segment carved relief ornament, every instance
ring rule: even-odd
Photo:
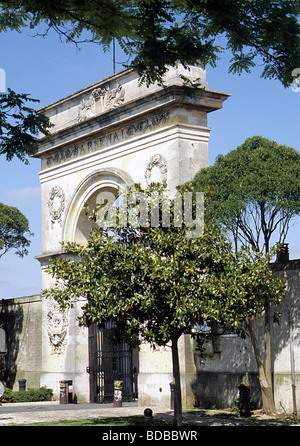
[[[47,322],[47,330],[49,342],[53,354],[59,355],[64,353],[67,342],[67,332],[69,323],[68,312],[60,310],[58,303],[52,299],[48,301]]]
[[[167,166],[166,162],[163,157],[159,154],[154,154],[150,159],[146,166],[145,177],[148,186],[152,182],[158,182],[162,184],[166,184],[167,182]],[[155,171],[155,169],[157,171],[155,176],[154,172]]]
[[[48,205],[50,217],[52,227],[53,227],[56,221],[60,224],[62,223],[62,215],[64,211],[65,207],[65,195],[63,190],[60,186],[56,186],[51,189],[49,198],[48,203]]]
[[[93,90],[88,100],[82,100],[80,104],[77,119],[79,123],[84,121],[89,118],[94,116],[96,112],[100,113],[108,110],[116,108],[121,105],[122,105],[125,100],[125,90],[119,83],[114,89],[109,86],[105,88],[100,87]]]

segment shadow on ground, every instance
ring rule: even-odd
[[[183,425],[193,426],[272,426],[286,426],[299,424],[299,420],[295,419],[295,417],[283,415],[276,417],[268,416],[263,414],[259,411],[252,413],[251,417],[241,417],[238,412],[206,410],[192,410],[183,412]],[[155,418],[165,422],[169,422],[172,423],[173,415],[171,412],[166,414],[167,413],[156,414]]]
[[[227,411],[192,410],[183,412],[183,427],[194,426],[284,426],[299,425],[299,421],[290,416],[271,417],[260,413],[253,413],[252,417],[246,418],[240,417],[238,413],[234,413]],[[134,426],[153,427],[157,426],[164,427],[169,427],[173,426],[173,411],[166,413],[155,413],[153,418],[147,418],[143,416],[106,417],[100,418],[75,419],[71,420],[63,420],[51,422],[34,423],[33,426],[106,426],[115,427]]]

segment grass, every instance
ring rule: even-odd
[[[149,427],[156,426],[171,426],[173,423],[167,421],[147,418],[143,416],[128,416],[124,417],[114,417],[96,418],[80,419],[68,420],[64,420],[49,422],[43,422],[28,424],[25,426],[51,426],[55,427],[60,426],[108,426],[113,427],[136,426],[145,426]],[[16,423],[15,426],[19,426]],[[24,426],[24,424],[21,425]]]
[[[183,427],[201,425],[212,426],[218,424],[222,420],[221,424],[232,426],[289,426],[295,424],[299,424],[299,420],[291,416],[275,417],[264,419],[255,417],[254,415],[249,418],[242,418],[236,413],[220,411],[198,410],[184,411]],[[27,424],[25,426],[51,426],[55,427],[64,426],[74,426],[83,427],[87,426],[110,427],[124,427],[128,426],[141,427],[167,427],[173,426],[173,416],[168,416],[164,419],[148,418],[140,415],[138,416],[111,417],[81,419],[63,420],[48,422],[42,422]],[[196,422],[202,420],[200,425]],[[13,426],[22,426],[17,424]]]

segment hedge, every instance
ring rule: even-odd
[[[18,391],[14,391],[6,387],[2,397],[0,401],[4,403],[30,402],[45,401],[51,401],[53,394],[53,389],[48,389],[45,385],[44,387],[30,389],[26,390]]]

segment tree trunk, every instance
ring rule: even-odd
[[[263,364],[259,347],[254,329],[254,323],[253,319],[249,321],[249,325],[250,335],[255,355],[258,368],[258,373],[260,386],[262,394],[262,398],[263,408],[264,412],[270,414],[278,414],[278,411],[276,409],[273,396],[272,387],[269,383],[267,377]]]
[[[272,371],[271,350],[271,330],[270,309],[270,304],[267,298],[265,301],[265,329],[264,333],[265,355],[265,369],[266,379],[271,390],[271,391],[273,395],[272,375]]]
[[[172,362],[173,368],[174,390],[174,425],[178,426],[182,426],[182,405],[181,394],[180,371],[179,365],[178,342],[178,337],[172,337]]]

